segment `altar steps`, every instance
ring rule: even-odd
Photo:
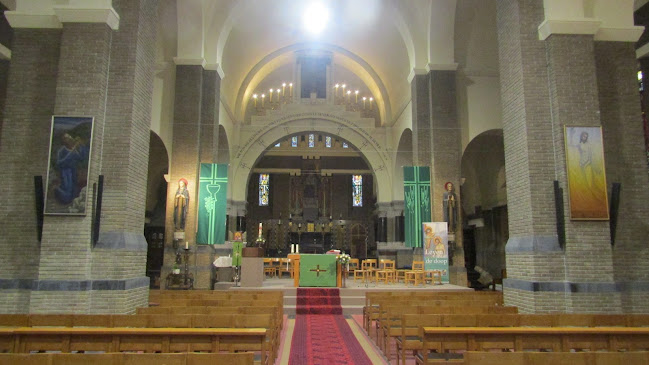
[[[319,300],[327,305],[331,303],[339,303],[340,307],[342,307],[342,315],[362,314],[362,309],[365,302],[365,292],[351,289],[339,289],[339,295],[336,299],[326,298],[314,299],[315,301]],[[297,313],[298,301],[302,302],[307,299],[298,298],[297,289],[284,289],[284,313],[287,315],[294,315]],[[314,302],[309,305],[312,307],[319,305]]]

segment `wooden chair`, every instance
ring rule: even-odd
[[[280,265],[278,273],[278,275],[281,279],[284,273],[289,273],[290,277],[294,278],[293,264],[291,259],[286,258],[282,258],[281,260],[280,258]]]
[[[381,259],[379,268],[376,272],[376,281],[377,283],[382,281],[386,284],[392,283],[396,282],[395,260]]]
[[[372,280],[375,276],[376,270],[377,272],[378,260],[376,259],[364,259],[361,264],[361,268],[364,272],[364,281]]]
[[[442,285],[442,272],[439,270],[429,270],[425,272],[424,280],[427,284],[430,280],[431,284],[435,284]]]
[[[348,275],[353,276],[351,275],[355,276],[355,271],[360,269],[360,262],[358,258],[351,258],[349,264],[349,268]]]
[[[414,285],[425,284],[425,280],[424,261],[413,261],[412,270],[406,272],[404,282],[407,286],[410,282]]]
[[[273,265],[272,258],[265,258],[263,259],[264,265],[264,276],[269,275],[270,277],[274,277],[276,273],[276,269]]]

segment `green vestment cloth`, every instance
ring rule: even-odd
[[[299,287],[336,287],[336,272],[337,268],[336,261],[336,255],[322,254],[304,254],[300,256],[300,274]]]

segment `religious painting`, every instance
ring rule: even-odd
[[[87,198],[91,193],[88,186],[90,168],[89,164],[91,152],[94,117],[53,116],[52,119],[45,199],[45,206],[44,213],[51,215],[86,215]]]
[[[566,150],[566,163],[569,194],[570,218],[574,220],[608,220],[609,216],[602,133],[601,127],[570,127],[566,126],[564,131]]]
[[[423,222],[422,226],[424,257],[424,269],[427,271],[438,270],[441,274],[442,283],[449,283],[448,232],[448,222]]]
[[[228,165],[224,164],[200,163],[199,188],[199,193],[197,205],[198,215],[198,225],[196,235],[196,240],[197,244],[224,244],[225,242],[227,196],[228,174]]]

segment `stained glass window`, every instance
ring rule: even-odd
[[[327,148],[331,148],[332,146],[332,137],[330,136],[326,136],[325,140],[325,144]]]
[[[262,206],[268,206],[269,204],[269,174],[260,174],[259,177],[259,205]]]
[[[297,147],[298,145],[298,138],[299,137],[295,136],[291,138],[291,146],[293,147]]]
[[[348,144],[345,142],[342,143],[343,148],[348,148]]]
[[[311,149],[312,148],[315,146],[315,138],[314,134],[309,134],[308,137],[308,145]]]
[[[352,183],[353,203],[353,207],[362,207],[362,175],[352,175]]]

